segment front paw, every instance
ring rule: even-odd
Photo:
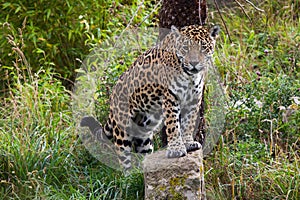
[[[192,142],[185,143],[185,145],[187,152],[188,152],[200,149],[202,146],[199,142],[194,141]]]
[[[178,147],[170,147],[167,149],[167,153],[166,154],[167,158],[176,158],[184,156],[187,154],[186,148],[184,146],[180,148]]]

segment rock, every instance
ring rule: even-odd
[[[174,199],[200,200],[206,199],[205,191],[204,178],[203,156],[202,149],[196,151],[188,153],[185,157],[175,158],[170,159],[166,158],[166,151],[159,151],[149,155],[145,156],[143,163],[144,172],[145,188],[145,200]]]

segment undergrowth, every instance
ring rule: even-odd
[[[6,36],[1,39],[1,66],[1,87],[0,136],[0,199],[143,199],[144,194],[143,177],[139,170],[126,177],[122,173],[105,166],[90,155],[75,133],[76,125],[73,120],[70,102],[72,101],[71,92],[66,89],[62,77],[75,72],[66,67],[74,64],[76,58],[82,59],[79,53],[87,53],[88,49],[97,45],[106,38],[118,35],[130,21],[136,25],[144,21],[141,26],[152,26],[154,20],[152,10],[154,5],[148,2],[139,9],[140,2],[126,1],[114,3],[109,1],[105,6],[100,4],[92,9],[111,9],[107,12],[103,10],[93,17],[88,13],[81,13],[79,8],[72,4],[64,4],[67,13],[74,17],[69,18],[53,8],[61,3],[53,2],[36,23],[48,22],[53,28],[58,27],[58,32],[65,28],[69,31],[60,37],[57,41],[50,31],[34,29],[33,20],[42,13],[33,13],[37,5],[28,8],[19,1],[2,4],[2,10],[7,13],[6,20],[0,22],[5,29],[2,33]],[[205,160],[205,182],[208,199],[300,199],[300,114],[299,110],[300,92],[300,72],[299,55],[300,49],[299,2],[291,0],[287,1],[275,1],[269,0],[256,4],[264,13],[248,5],[244,9],[250,19],[246,17],[240,8],[223,8],[223,17],[228,27],[232,43],[225,33],[224,28],[219,39],[215,57],[215,63],[220,72],[228,99],[228,110],[225,130],[213,152]],[[17,19],[14,13],[22,13],[22,21],[17,24],[8,23]],[[215,11],[210,21],[223,25]],[[58,74],[60,68],[71,70],[64,75]],[[22,23],[27,16],[27,23],[22,28]],[[87,47],[84,51],[76,45]],[[61,61],[67,57],[73,61]],[[60,20],[60,16],[64,16],[64,21]],[[151,13],[150,18],[144,18]],[[124,7],[125,13],[120,12]],[[79,39],[74,35],[80,35]]]
[[[299,169],[300,157],[300,118],[299,106],[300,86],[300,65],[299,61],[300,55],[299,2],[292,1],[284,2],[265,1],[257,6],[265,11],[263,13],[253,8],[244,8],[249,18],[245,16],[239,7],[224,10],[224,20],[228,26],[232,42],[225,34],[221,35],[215,59],[216,64],[225,83],[225,89],[229,99],[225,134],[222,135],[221,140],[212,155],[205,160],[206,172],[205,178],[207,191],[209,199],[299,199],[300,173]]]

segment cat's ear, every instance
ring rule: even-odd
[[[177,34],[175,35],[180,35],[180,33],[178,29],[173,25],[171,27],[171,32]]]
[[[216,38],[218,36],[220,31],[220,27],[216,25],[214,26],[210,29],[210,36],[214,38]]]

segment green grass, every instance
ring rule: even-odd
[[[205,182],[208,199],[300,199],[300,106],[292,97],[300,97],[300,22],[299,17],[300,3],[296,1],[273,1],[269,0],[257,5],[266,11],[261,13],[250,6],[244,8],[253,21],[248,20],[239,8],[232,8],[224,11],[223,16],[230,32],[231,44],[223,29],[218,41],[215,59],[215,63],[219,70],[225,86],[225,92],[228,99],[228,112],[226,118],[226,127],[218,145],[205,161]],[[54,68],[59,68],[53,52],[48,54],[46,50],[38,56],[38,62],[32,60],[41,46],[31,46],[31,39],[27,34],[39,36],[39,30],[32,31],[33,24],[28,25],[20,32],[16,27],[22,26],[13,24],[10,30],[6,29],[3,33],[11,35],[9,42],[1,39],[1,47],[10,47],[1,51],[1,76],[5,87],[1,87],[0,128],[0,199],[144,199],[143,175],[137,171],[126,178],[122,173],[107,167],[90,155],[76,134],[76,126],[72,114],[70,93],[62,83],[61,75]],[[99,15],[92,19],[88,13],[85,17],[93,27],[89,33],[79,27],[72,29],[80,34],[81,42],[87,49],[93,47],[105,38],[112,37],[120,33],[128,23],[135,11],[130,11],[132,7],[137,9],[139,4],[135,2],[124,1],[115,5],[109,4],[112,12],[117,6],[124,5],[124,13],[117,12],[114,17],[109,15],[106,19],[119,23],[115,30],[112,24],[101,21]],[[147,3],[133,20],[133,24],[137,24],[152,11],[153,5]],[[8,20],[15,20],[11,10],[20,4],[6,5],[5,9],[10,9]],[[97,24],[103,28],[103,35],[97,36]],[[214,14],[214,22],[223,25],[216,12]],[[152,14],[143,25],[152,26]],[[73,50],[76,56],[82,50],[77,45]],[[77,7],[68,4],[71,13],[76,11]],[[97,108],[103,108],[106,101],[101,101]],[[55,41],[65,47],[63,41]],[[69,33],[71,42],[73,37],[73,33]],[[111,71],[118,71],[120,66]],[[18,12],[22,12],[22,5]],[[42,37],[45,32],[40,32]]]
[[[206,187],[209,199],[299,199],[300,173],[299,169],[300,159],[299,149],[300,118],[299,105],[291,97],[300,97],[300,66],[299,62],[300,54],[299,3],[267,1],[265,4],[261,3],[260,8],[265,9],[264,14],[253,9],[246,9],[247,14],[252,18],[253,23],[236,12],[229,11],[224,17],[231,35],[232,44],[224,33],[220,38],[215,62],[220,71],[226,86],[226,93],[229,98],[229,109],[227,115],[226,129],[219,144],[211,157],[205,161],[206,171]]]

